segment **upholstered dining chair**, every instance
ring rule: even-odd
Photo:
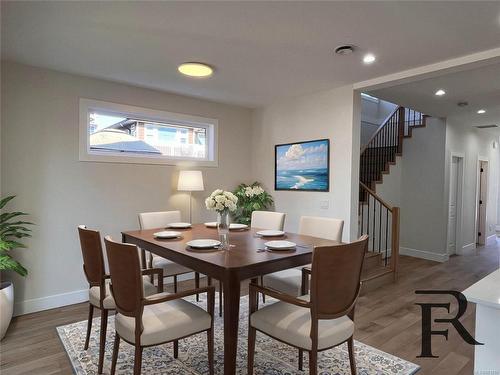
[[[260,286],[253,282],[250,285],[250,309],[248,343],[248,374],[253,374],[253,369],[256,335],[257,330],[269,336],[299,349],[299,369],[302,370],[302,359],[304,350],[309,353],[309,374],[317,375],[318,352],[326,350],[347,342],[351,372],[356,375],[356,369],[353,344],[354,322],[354,312],[361,285],[361,272],[369,237],[365,235],[353,243],[333,246],[316,247],[313,252],[312,266],[310,270],[311,278],[311,289],[309,295],[298,297],[288,295],[272,289]],[[258,293],[263,293],[280,301],[258,309]]]
[[[105,271],[105,265],[100,233],[99,231],[87,229],[85,225],[80,225],[78,229],[83,260],[83,265],[84,273],[89,284],[89,311],[86,338],[84,346],[84,350],[88,349],[93,317],[94,308],[100,309],[101,313],[100,345],[99,349],[98,374],[102,374],[106,337],[108,312],[115,309],[115,302],[110,292],[110,280],[109,275]],[[163,292],[163,274],[161,269],[142,270],[143,279],[144,295],[150,295]],[[156,287],[149,281],[151,276],[155,274],[158,276],[158,286]]]
[[[266,211],[253,211],[251,217],[251,227],[256,228],[272,230],[283,230],[285,218],[285,213]]]
[[[268,230],[283,230],[284,226],[285,217],[285,213],[266,211],[253,211],[251,217],[251,227],[256,228]],[[264,282],[263,276],[261,276],[260,282],[262,286]],[[262,298],[263,303],[265,303],[265,296],[263,293]]]
[[[263,276],[263,281],[262,285],[278,290],[291,295],[298,296],[307,293],[308,278],[303,278],[302,267],[297,267],[280,271]],[[342,241],[342,237],[344,221],[340,219],[322,217],[302,216],[300,220],[299,229],[299,234],[322,238],[340,242]]]
[[[160,212],[151,212],[139,213],[139,223],[141,229],[147,229],[164,228],[168,226],[168,224],[181,221],[181,215],[180,211],[164,211]],[[178,275],[194,272],[193,270],[152,253],[147,252],[149,256],[147,260],[148,268],[162,268],[164,277],[173,277],[174,293],[176,293],[178,286],[177,279]],[[197,289],[199,286],[199,273],[195,272],[195,285]],[[140,251],[144,253],[144,249]]]
[[[117,243],[107,236],[105,242],[111,277],[111,291],[116,304],[115,327],[115,338],[112,358],[111,375],[115,374],[120,341],[122,339],[135,347],[134,370],[134,375],[140,375],[141,369],[143,348],[173,342],[174,346],[174,358],[178,358],[178,340],[202,332],[207,332],[209,374],[214,375],[214,364],[213,359],[214,347],[213,317],[215,288],[211,286],[173,294],[161,293],[148,297],[144,297],[139,258],[137,246],[131,244]],[[207,311],[183,299],[183,297],[207,292]]]

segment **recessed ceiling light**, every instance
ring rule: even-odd
[[[376,58],[373,54],[369,53],[363,57],[363,61],[365,64],[369,64],[373,63],[376,59]]]
[[[479,114],[483,114],[487,111],[485,109],[481,109],[476,112]]]
[[[212,75],[214,70],[212,67],[206,64],[198,62],[186,62],[178,65],[178,71],[183,74],[192,77],[200,78],[203,77],[208,77]]]
[[[446,94],[446,92],[442,89],[440,89],[436,91],[435,94],[437,96],[442,96]]]

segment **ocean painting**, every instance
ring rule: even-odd
[[[275,145],[275,190],[329,191],[329,139],[288,144]]]

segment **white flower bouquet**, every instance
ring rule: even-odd
[[[226,191],[221,190],[223,189],[217,189],[208,197],[206,198],[205,203],[207,209],[216,211],[220,213],[225,211],[236,212],[238,199],[233,193]]]

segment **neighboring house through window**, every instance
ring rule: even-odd
[[[159,164],[180,164],[187,161],[198,165],[217,166],[217,120],[195,116],[166,112],[106,102],[80,99],[80,161],[96,161]]]

